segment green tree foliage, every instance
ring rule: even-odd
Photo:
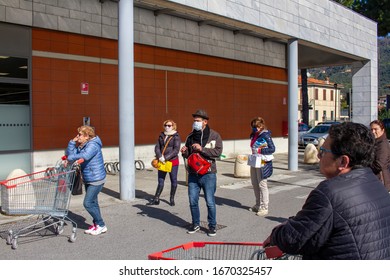
[[[355,0],[336,0],[333,2],[337,2],[347,7],[351,7],[354,1]]]
[[[390,37],[386,37],[384,38],[379,38],[378,41],[378,89],[379,95],[383,95],[390,94],[390,87],[389,89],[390,83]]]

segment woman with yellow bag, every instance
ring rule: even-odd
[[[149,205],[159,205],[160,200],[159,199],[164,187],[164,184],[167,173],[169,173],[171,183],[170,200],[170,205],[173,206],[175,205],[174,198],[176,192],[177,186],[177,177],[179,165],[179,159],[178,155],[180,150],[181,140],[179,135],[177,131],[177,126],[174,121],[169,119],[163,122],[164,131],[160,133],[157,143],[155,147],[155,153],[156,157],[159,161],[158,167],[158,183],[155,195],[151,201],[146,204]],[[170,164],[172,166],[170,169]]]

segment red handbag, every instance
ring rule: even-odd
[[[198,153],[192,153],[188,158],[187,160],[190,167],[199,174],[202,175],[206,174],[208,172],[211,165],[211,163],[205,159]]]

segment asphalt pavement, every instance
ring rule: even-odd
[[[270,191],[270,207],[268,217],[258,217],[247,209],[254,204],[254,194],[248,177],[234,177],[237,164],[236,159],[225,159],[217,162],[217,190],[216,194],[217,214],[217,237],[207,237],[207,211],[202,194],[200,199],[201,219],[201,231],[191,235],[186,233],[186,229],[191,223],[186,184],[186,174],[184,165],[180,165],[178,178],[179,184],[175,199],[177,204],[173,207],[169,205],[170,180],[167,175],[164,190],[160,198],[160,205],[152,206],[145,205],[154,195],[157,184],[157,171],[152,168],[136,171],[136,196],[134,200],[128,201],[120,200],[119,174],[107,175],[107,181],[99,198],[102,214],[108,228],[108,232],[98,236],[85,235],[83,231],[91,224],[91,218],[82,205],[84,195],[72,196],[68,216],[77,223],[76,239],[73,243],[68,241],[72,227],[70,223],[66,223],[63,234],[58,235],[50,228],[19,239],[17,249],[13,250],[5,241],[9,229],[18,228],[20,224],[29,223],[33,217],[0,215],[0,244],[0,259],[57,259],[62,260],[85,259],[139,260],[146,259],[149,254],[194,241],[247,242],[262,242],[268,235],[274,226],[296,213],[301,207],[307,195],[323,178],[318,171],[318,164],[309,165],[302,162],[303,154],[301,150],[299,157],[298,171],[288,171],[288,154],[275,154],[274,165],[274,172],[268,183]]]

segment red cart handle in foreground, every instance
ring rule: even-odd
[[[76,159],[75,163],[80,164],[84,162],[85,160],[82,158],[77,160]],[[63,160],[67,160],[67,156],[65,155],[60,158]]]

